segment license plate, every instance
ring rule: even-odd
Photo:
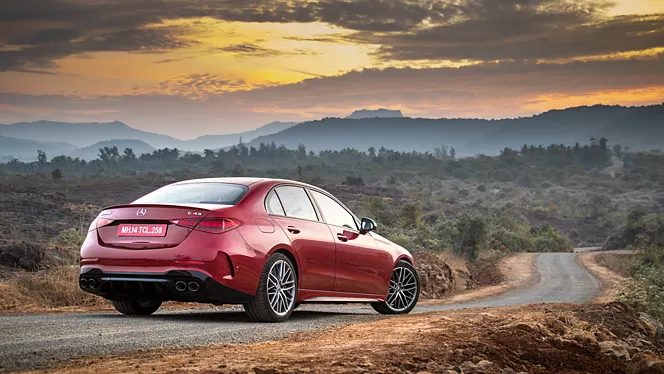
[[[165,224],[122,224],[118,226],[117,234],[118,236],[141,237],[162,237],[166,235],[167,225]]]

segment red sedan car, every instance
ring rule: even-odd
[[[376,224],[369,218],[358,219],[332,195],[317,187],[294,181],[253,178],[215,178],[179,182],[162,187],[130,204],[110,207],[103,210],[91,225],[81,251],[79,284],[82,290],[109,299],[118,311],[125,314],[146,315],[154,313],[164,301],[170,300],[222,304],[242,304],[250,318],[257,321],[285,321],[299,303],[370,303],[376,311],[386,314],[409,313],[419,298],[420,284],[410,252],[375,233]]]

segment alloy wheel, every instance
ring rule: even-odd
[[[268,273],[267,284],[267,294],[270,307],[274,313],[280,316],[284,316],[290,311],[295,299],[295,277],[294,272],[290,264],[283,260],[277,260],[271,267]]]
[[[407,267],[400,266],[394,269],[390,283],[386,302],[388,306],[396,312],[399,312],[405,310],[412,305],[417,296],[418,286],[415,274]]]

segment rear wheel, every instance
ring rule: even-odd
[[[297,277],[294,266],[289,258],[281,253],[276,253],[269,257],[264,267],[255,298],[249,303],[244,305],[244,308],[251,320],[265,322],[281,322],[287,320],[294,309],[297,292]]]
[[[405,314],[410,312],[415,306],[419,298],[420,290],[420,281],[416,271],[408,262],[399,261],[395,267],[391,278],[388,293],[385,301],[370,304],[376,311],[382,314]]]
[[[157,300],[138,300],[136,301],[111,301],[112,304],[117,311],[123,314],[128,315],[150,315],[158,310],[162,303],[161,301]]]

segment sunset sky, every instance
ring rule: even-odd
[[[43,119],[81,122],[122,121],[134,127],[187,139],[202,135],[245,131],[275,120],[296,121],[346,115],[356,109],[387,107],[414,117],[515,117],[568,106],[603,104],[641,105],[664,102],[664,0],[571,1],[557,0],[161,0],[1,0],[0,5],[0,124]]]

